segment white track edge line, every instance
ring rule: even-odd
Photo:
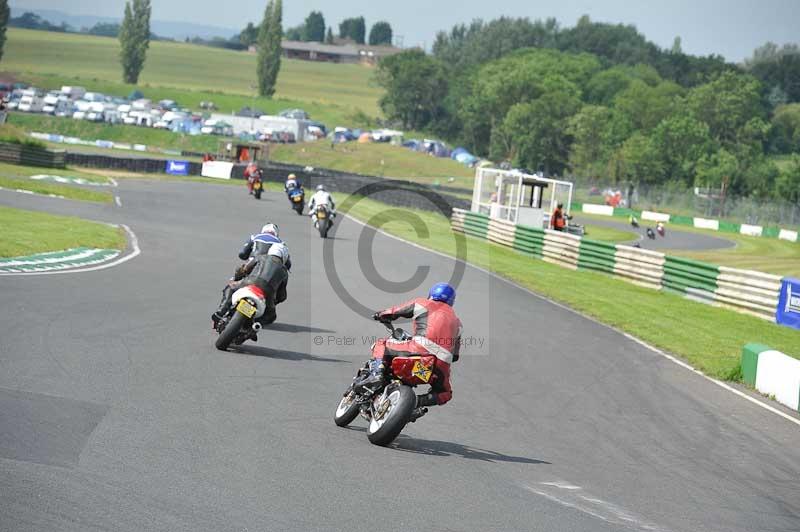
[[[79,273],[102,270],[113,267],[128,261],[141,254],[141,250],[139,246],[137,237],[130,227],[124,224],[119,224],[129,236],[132,252],[125,255],[113,261],[95,266],[81,268],[62,270],[58,270],[35,272],[8,272],[0,273],[0,276],[22,276],[45,275]]]
[[[381,229],[377,229],[345,213],[346,217],[363,226],[368,227],[390,238],[400,241],[417,248],[457,262],[461,262],[470,267],[487,274],[512,286],[522,290],[531,295],[614,331],[645,348],[653,352],[736,395],[781,417],[799,426],[800,420],[781,411],[723,382],[709,376],[699,370],[671,355],[626,332],[598,320],[575,309],[546,297],[497,274],[481,267],[438,251],[427,248],[421,245],[390,234]]]

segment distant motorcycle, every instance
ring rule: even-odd
[[[646,230],[647,237],[654,240],[656,237],[656,235],[652,228],[648,227]]]
[[[631,215],[631,216],[629,219],[630,223],[632,227],[637,228],[639,227],[639,223],[636,217]]]
[[[216,323],[216,331],[220,334],[215,342],[216,349],[225,351],[230,344],[239,345],[245,341],[254,337],[261,328],[261,324],[256,320],[263,315],[266,309],[266,297],[263,291],[256,285],[250,285],[238,289],[232,295],[232,304],[229,311]]]
[[[397,356],[392,359],[382,386],[374,389],[357,385],[369,374],[369,363],[359,370],[337,406],[334,416],[334,421],[337,426],[344,427],[350,424],[359,414],[368,421],[367,436],[370,442],[376,445],[385,446],[391,443],[409,422],[413,422],[427,412],[427,408],[417,408],[414,387],[418,385],[433,384],[438,377],[434,372],[436,357],[431,355],[424,356]],[[391,338],[398,341],[404,341],[410,338],[406,332],[399,328],[395,328],[388,322],[383,323],[391,332]]]
[[[657,225],[656,230],[658,234],[662,237],[665,237],[665,227],[663,223],[659,222]]]
[[[261,179],[260,176],[255,178],[253,185],[253,194],[255,198],[255,199],[260,200],[261,198],[263,188],[263,184]]]
[[[296,187],[288,190],[287,192],[287,196],[290,202],[292,208],[296,211],[298,215],[302,215],[304,207],[304,197],[305,199],[304,189],[300,187]]]
[[[315,207],[313,215],[315,228],[318,230],[321,238],[327,238],[328,232],[332,224],[331,213],[326,204],[320,204]]]

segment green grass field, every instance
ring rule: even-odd
[[[169,98],[196,109],[202,100],[213,100],[223,113],[253,104],[256,64],[255,54],[181,43],[151,42],[138,87],[149,98],[155,100]],[[118,40],[112,38],[8,28],[2,69],[45,86],[81,85],[91,89],[126,97],[135,87],[122,84]],[[313,118],[332,125],[340,125],[359,110],[372,117],[379,116],[377,101],[383,91],[372,81],[373,69],[358,65],[345,65],[283,59],[274,99],[257,98],[254,105],[269,112],[296,107],[304,108]]]
[[[105,249],[124,249],[126,242],[122,229],[73,217],[59,216],[38,212],[10,208],[0,206],[0,225],[3,229],[0,235],[0,257],[13,257],[49,251],[57,251],[80,247],[87,247]]]
[[[398,146],[384,143],[362,143],[353,142],[335,145],[331,149],[331,143],[323,140],[318,142],[272,146],[270,152],[270,159],[281,162],[326,168],[348,172],[405,179],[432,184],[436,183],[444,185],[463,188],[471,193],[475,173],[473,170],[451,159],[433,157]],[[448,182],[448,177],[454,177],[454,182]]]
[[[629,242],[637,239],[638,235],[634,232],[621,230],[597,225],[585,224],[586,238],[606,242]]]
[[[27,178],[11,178],[0,175],[0,187],[13,190],[22,190],[40,194],[62,196],[68,199],[74,199],[78,200],[110,203],[113,199],[113,195],[107,191],[98,191],[80,187],[55,183],[44,181],[38,181]]]
[[[566,304],[602,322],[634,335],[653,345],[682,357],[695,367],[715,377],[731,380],[740,379],[740,356],[742,346],[749,342],[760,342],[800,359],[800,352],[797,331],[732,311],[689,301],[678,295],[640,287],[596,272],[570,270],[525,256],[510,249],[467,236],[468,243],[467,261],[496,273],[549,298]],[[431,235],[424,239],[418,237],[413,228],[404,223],[389,223],[382,228],[389,233],[454,256],[455,241],[446,218],[427,212],[415,211],[426,223]],[[385,205],[364,199],[349,212],[358,219],[365,221],[385,210]],[[336,204],[342,205],[345,196],[338,196]]]
[[[105,140],[132,144],[137,143],[152,147],[179,150],[216,153],[220,137],[207,135],[200,135],[194,136],[178,134],[166,130],[128,125],[112,125],[72,119],[67,117],[56,117],[47,115],[20,113],[16,112],[9,114],[8,123],[30,132],[38,132],[59,134],[89,140]],[[75,148],[69,145],[60,145],[59,148],[74,151],[80,151],[82,147]],[[93,148],[94,153],[103,153],[112,151],[99,148]],[[116,149],[115,153],[126,153]]]

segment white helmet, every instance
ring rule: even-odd
[[[276,243],[271,245],[268,251],[268,256],[274,256],[280,258],[283,264],[285,265],[289,259],[289,252],[288,248],[285,244],[281,243]]]
[[[267,223],[269,224],[264,225],[261,230],[261,233],[271,234],[276,237],[279,237],[279,230],[277,225],[272,223]]]
[[[323,184],[319,184],[316,188],[317,191],[324,191],[326,190],[324,185]]]

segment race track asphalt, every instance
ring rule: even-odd
[[[656,234],[656,239],[649,239],[646,235],[646,228],[651,227],[655,232],[656,224],[648,222],[640,222],[640,228],[633,228],[629,223],[610,219],[604,219],[596,217],[586,218],[576,215],[576,222],[611,228],[635,233],[639,235],[637,239],[624,243],[631,244],[638,242],[642,248],[660,251],[677,250],[688,250],[695,251],[721,249],[735,247],[735,242],[724,238],[702,233],[683,231],[678,227],[667,224],[664,238]],[[586,237],[592,238],[591,229]]]
[[[343,430],[332,423],[333,408],[382,327],[347,307],[328,281],[322,243],[307,218],[294,215],[283,196],[269,192],[257,203],[239,188],[195,183],[123,181],[119,186],[122,208],[0,192],[0,204],[39,209],[129,225],[137,235],[143,254],[114,268],[86,273],[0,279],[0,530],[361,530],[722,531],[795,531],[800,529],[800,427],[719,387],[612,330],[473,268],[466,268],[456,304],[470,342],[454,369],[452,402],[410,425],[391,448],[377,448],[367,442],[362,419]],[[231,274],[240,242],[269,219],[279,223],[294,260],[287,302],[280,306],[277,324],[237,351],[217,352],[209,321],[225,279]],[[431,268],[422,285],[451,276],[453,261],[391,239],[349,220],[340,220],[332,246],[337,271],[347,293],[372,310],[394,304],[423,290],[388,293],[366,280],[358,260],[360,236],[372,235],[376,270],[393,283],[407,279],[420,264]]]

